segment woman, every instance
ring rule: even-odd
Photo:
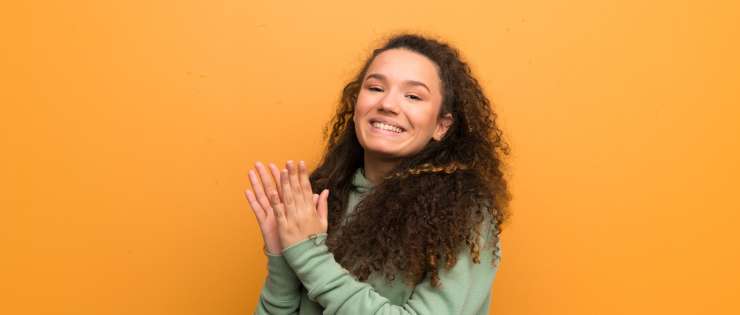
[[[508,214],[507,207],[511,198],[503,174],[503,156],[510,152],[495,121],[496,117],[479,84],[454,48],[439,41],[411,34],[393,36],[382,48],[374,50],[356,77],[344,87],[340,106],[330,124],[331,128],[322,161],[309,176],[304,162],[288,162],[282,171],[271,163],[269,172],[261,162],[249,174],[253,191],[247,190],[246,195],[261,228],[268,257],[268,274],[255,314],[487,314],[492,284],[500,259],[499,234]]]

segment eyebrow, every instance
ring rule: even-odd
[[[420,86],[421,86],[425,88],[430,93],[432,92],[431,91],[429,87],[423,83],[418,81],[411,80],[407,80],[402,83],[409,85]],[[376,73],[371,73],[373,74],[368,75],[366,79],[364,80],[366,81],[371,78],[374,78],[382,81],[386,81],[386,77],[384,75]]]

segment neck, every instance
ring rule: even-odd
[[[364,176],[374,185],[378,185],[383,181],[383,177],[387,176],[388,174],[399,162],[397,159],[385,159],[375,156],[369,154],[365,151],[364,158]]]

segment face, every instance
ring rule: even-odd
[[[376,56],[370,65],[363,80],[356,104],[353,118],[358,139],[367,154],[374,154],[384,158],[399,158],[412,155],[420,151],[431,139],[440,140],[444,135],[452,121],[451,114],[446,114],[443,118],[439,117],[442,99],[441,83],[435,63],[421,54],[405,49],[390,49]]]

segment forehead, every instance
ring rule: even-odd
[[[440,83],[436,64],[424,55],[405,49],[391,49],[378,54],[368,68],[365,78],[369,75],[375,73],[381,74],[391,81],[398,81],[398,82],[410,80],[419,81],[424,83],[431,87],[433,86],[438,87]]]

